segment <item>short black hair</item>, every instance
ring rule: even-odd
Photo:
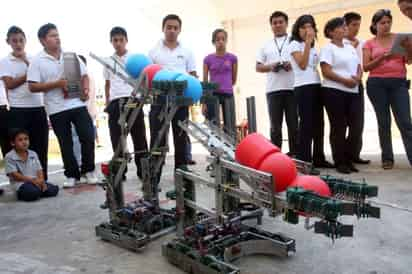
[[[26,38],[25,34],[21,28],[17,26],[14,26],[14,25],[10,27],[7,32],[7,39],[8,41],[11,36],[11,35],[18,34],[22,34],[24,38]]]
[[[12,128],[11,130],[10,128],[9,134],[10,142],[14,143],[16,138],[17,138],[18,135],[23,134],[29,136],[29,132],[26,130],[22,128]]]
[[[345,13],[343,17],[344,17],[346,24],[348,25],[354,21],[360,21],[362,18],[360,14],[355,12],[348,12],[346,13]]]
[[[376,28],[377,23],[383,19],[385,17],[389,17],[392,22],[392,18],[393,18],[390,10],[388,9],[380,9],[373,15],[371,24],[370,28],[370,32],[374,35],[378,34],[377,33],[377,26]]]
[[[288,16],[285,12],[280,11],[276,11],[272,13],[269,19],[269,23],[272,24],[272,20],[275,18],[279,17],[283,17],[285,20],[287,24],[289,19]]]
[[[227,31],[223,29],[219,28],[215,30],[214,30],[212,34],[212,43],[214,44],[216,42],[217,36],[219,33],[223,33],[225,36],[227,40],[228,35]]]
[[[78,56],[85,65],[87,65],[87,61],[86,57],[82,55],[78,55]]]
[[[299,29],[305,25],[306,24],[311,24],[313,28],[315,33],[315,37],[317,37],[318,30],[317,29],[315,20],[313,16],[308,14],[298,17],[292,28],[291,41],[296,40],[294,41],[302,42],[304,42],[303,41],[299,34]],[[312,43],[314,44],[310,45],[313,47],[315,42]]]
[[[401,2],[405,2],[412,3],[412,0],[398,0],[398,4],[403,3]]]
[[[329,39],[331,39],[329,33],[333,31],[337,28],[345,25],[345,20],[341,17],[335,17],[337,18],[330,19],[326,24],[324,28],[324,36]]]
[[[110,32],[110,42],[114,36],[118,35],[123,36],[128,40],[127,31],[126,32],[125,28],[118,26],[116,26],[112,28]]]
[[[51,23],[47,23],[47,24],[41,26],[39,29],[37,34],[39,39],[44,39],[47,35],[49,32],[49,31],[54,29],[57,30],[57,26],[55,24]]]
[[[170,20],[177,20],[179,23],[180,28],[182,25],[182,21],[178,15],[174,14],[169,14],[163,18],[162,25],[162,29],[164,28],[167,21]]]

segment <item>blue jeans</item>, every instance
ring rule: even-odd
[[[377,117],[379,137],[382,154],[382,161],[394,161],[391,131],[391,117],[390,112],[391,109],[402,138],[408,159],[412,166],[412,126],[410,108],[409,85],[407,80],[399,78],[369,78],[367,82],[367,94],[374,108]]]

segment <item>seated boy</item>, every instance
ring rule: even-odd
[[[6,162],[5,170],[10,179],[10,182],[16,191],[18,200],[25,201],[34,201],[43,197],[53,197],[57,195],[59,190],[58,186],[45,182],[40,162],[37,154],[33,151],[28,149],[29,145],[29,137],[28,132],[23,129],[16,129],[11,136],[11,143],[13,148],[5,157],[5,164]]]

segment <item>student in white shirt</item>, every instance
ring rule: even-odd
[[[0,145],[2,154],[4,159],[5,155],[12,149],[9,139],[9,128],[8,124],[9,118],[8,104],[7,97],[7,93],[4,84],[4,83],[0,78],[0,133]]]
[[[352,162],[358,164],[369,164],[371,160],[365,160],[360,157],[360,153],[362,149],[363,140],[362,139],[364,124],[364,114],[365,110],[364,103],[364,87],[361,81],[359,87],[359,96],[356,97],[356,100],[360,100],[359,104],[360,108],[357,112],[358,117],[355,119],[356,123],[352,132],[354,134],[349,137],[354,139],[353,141],[356,145],[352,148],[355,149],[351,152]],[[363,54],[362,50],[364,42],[357,37],[360,28],[361,22],[361,15],[355,12],[349,12],[344,15],[345,22],[347,27],[347,29],[343,43],[354,47],[360,59],[360,63],[362,64],[363,58]]]
[[[2,153],[3,159],[10,150],[12,149],[11,144],[9,140],[8,113],[7,104],[7,95],[6,90],[3,82],[0,78],[0,122],[1,120],[0,127],[0,148]],[[4,191],[4,190],[0,188],[0,195],[2,195]]]
[[[315,45],[317,30],[314,18],[310,15],[302,15],[296,21],[293,26],[290,46],[289,51],[292,58],[291,62],[294,74],[294,89],[299,111],[299,132],[303,132],[299,136],[297,158],[303,161],[312,162],[316,168],[334,168],[332,164],[326,161],[324,150],[324,113],[322,99],[321,81],[318,70],[319,58]],[[318,170],[312,170],[312,174],[319,174]]]
[[[39,158],[44,176],[45,181],[47,181],[48,139],[49,130],[46,111],[45,111],[42,93],[31,93],[26,82],[27,70],[30,62],[32,58],[26,54],[25,50],[26,40],[26,36],[22,29],[16,26],[11,26],[7,33],[7,43],[12,47],[12,53],[0,61],[0,76],[4,82],[8,92],[10,110],[9,113],[9,128],[18,129],[24,129],[29,133],[30,143],[29,149],[35,151]]]
[[[323,96],[326,110],[328,114],[331,128],[330,139],[333,157],[337,171],[346,174],[359,171],[353,166],[351,153],[357,144],[355,143],[353,138],[346,137],[346,132],[348,132],[348,136],[352,136],[354,128],[355,121],[358,117],[356,113],[361,109],[360,100],[357,100],[359,93],[359,85],[361,81],[362,72],[359,57],[354,47],[343,43],[346,28],[344,18],[334,18],[327,22],[324,31],[325,36],[330,39],[330,43],[326,44],[321,50],[320,59],[322,73],[324,78],[323,85]]]
[[[31,92],[44,92],[44,101],[49,117],[52,126],[59,143],[65,169],[64,173],[67,178],[63,185],[65,187],[74,187],[79,181],[83,175],[89,184],[97,183],[97,179],[94,173],[95,165],[94,135],[93,124],[84,102],[87,98],[89,84],[85,65],[79,60],[81,79],[81,98],[66,98],[65,96],[67,89],[68,81],[63,79],[64,69],[64,63],[62,50],[60,44],[59,34],[57,28],[54,24],[49,23],[41,26],[38,32],[38,37],[44,48],[34,60],[30,63],[27,75],[27,80],[29,83],[29,88]],[[80,170],[74,155],[71,128],[72,123],[74,125],[79,136],[82,153],[82,164]]]
[[[288,129],[289,155],[295,155],[297,150],[298,115],[296,102],[293,90],[294,77],[291,65],[291,58],[288,50],[289,38],[287,34],[288,16],[284,12],[276,11],[269,17],[269,22],[271,26],[274,37],[265,43],[258,53],[256,60],[256,71],[260,73],[266,73],[267,79],[266,92],[271,129],[271,139],[272,143],[281,148],[282,144],[282,130],[283,116],[285,115]]]
[[[164,38],[148,53],[153,63],[161,65],[163,68],[182,73],[188,73],[197,76],[195,60],[192,51],[183,46],[178,40],[178,37],[181,31],[182,22],[178,15],[170,14],[163,18],[162,27],[164,34]],[[178,121],[185,121],[188,117],[188,107],[180,107],[176,113],[172,121],[173,136],[175,152],[175,168],[181,167],[184,168],[188,168],[186,166],[191,160],[189,156],[190,141],[188,136],[185,131],[178,126]],[[159,120],[161,105],[155,104],[151,106],[151,110],[149,115],[150,121],[150,128],[151,136],[150,145],[153,146],[163,122]],[[166,144],[167,137],[162,140],[162,145]]]
[[[121,135],[121,128],[119,124],[120,112],[124,107],[133,90],[133,88],[123,80],[114,74],[109,70],[105,68],[104,71],[105,85],[106,107],[105,111],[108,113],[108,118],[110,134],[113,152],[115,152],[119,144]],[[146,133],[143,110],[141,110],[137,116],[133,125],[130,130],[130,132],[135,152],[140,151],[140,153],[136,153],[134,159],[137,170],[137,175],[141,180],[142,176],[141,158],[145,155],[143,152],[148,150],[147,146]],[[113,56],[122,63],[125,63],[129,54],[126,48],[128,40],[127,31],[121,27],[113,27],[110,32],[110,40],[115,52]]]

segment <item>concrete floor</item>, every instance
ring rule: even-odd
[[[167,262],[161,255],[161,244],[172,238],[173,234],[151,243],[144,252],[137,254],[117,247],[96,238],[94,232],[94,226],[107,220],[107,212],[98,208],[104,199],[104,193],[102,189],[92,186],[84,186],[73,190],[62,190],[57,198],[44,199],[34,203],[24,203],[11,200],[8,194],[0,199],[0,273],[5,274],[48,274],[93,273],[117,274],[136,273],[142,274],[163,273],[177,274],[182,272]],[[377,274],[412,273],[412,212],[392,208],[384,206],[382,210],[382,220],[346,218],[345,222],[355,224],[355,234],[353,238],[338,239],[333,245],[330,239],[305,230],[302,223],[296,226],[283,223],[280,218],[276,219],[265,218],[264,227],[270,231],[283,232],[297,241],[297,252],[294,256],[284,259],[260,256],[246,258],[235,263],[241,267],[243,273],[258,274],[281,273],[358,273]],[[380,168],[377,156],[368,155],[374,162],[371,166],[362,167],[361,173],[351,176],[356,179],[365,178],[369,183],[379,185],[379,200],[403,206],[410,206],[412,199],[412,171],[406,160],[398,160],[394,170],[384,171]],[[140,188],[131,165],[126,186],[126,198],[132,199]],[[170,155],[162,182],[163,193],[172,188],[173,168]],[[199,188],[202,203],[211,204],[207,189]],[[195,156],[199,164],[195,169],[203,171],[205,164],[204,154]],[[51,176],[50,180],[61,185],[63,176],[60,172]],[[52,166],[51,170],[59,169],[59,166]],[[396,156],[401,159],[405,156]]]
[[[124,274],[131,273],[147,274],[158,273],[183,273],[168,263],[161,255],[161,244],[173,238],[173,234],[151,243],[143,253],[137,254],[117,247],[96,238],[94,232],[94,226],[109,219],[107,212],[98,208],[104,199],[104,191],[98,187],[83,186],[72,190],[62,190],[57,198],[46,199],[33,203],[16,202],[8,195],[0,197],[0,274],[53,274],[86,273]],[[264,228],[274,232],[281,232],[296,239],[297,253],[292,257],[285,259],[264,256],[250,257],[235,263],[242,268],[242,273],[257,274],[282,273],[363,273],[371,274],[380,273],[412,273],[412,212],[382,206],[382,220],[357,220],[353,218],[346,218],[344,223],[352,223],[356,226],[354,238],[339,239],[333,245],[331,240],[323,236],[304,229],[302,224],[295,226],[283,223],[280,218],[276,219],[264,218]],[[373,164],[367,167],[361,167],[361,173],[350,176],[355,179],[365,178],[370,184],[377,184],[380,188],[379,200],[403,207],[412,207],[412,170],[406,160],[405,155],[397,155],[395,170],[384,171],[380,168],[378,155],[379,147],[375,130],[366,127],[363,151],[365,158],[373,159]],[[96,158],[100,161],[108,160],[111,155],[107,127],[102,126],[99,133],[103,148],[96,149]],[[132,200],[142,186],[134,174],[134,166],[130,165],[128,180],[125,185],[126,199]],[[173,186],[173,156],[169,156],[162,180],[162,195]],[[51,171],[50,180],[61,186],[64,178],[61,172],[62,164],[60,158],[51,158],[49,162]],[[192,148],[199,165],[194,168],[200,172],[204,172],[206,151],[198,144],[194,144]],[[209,205],[213,204],[212,194],[208,188],[198,188],[201,194],[197,196],[202,204]],[[400,138],[393,139],[395,153],[402,154],[404,150]],[[0,168],[0,185],[8,179],[4,176],[4,170]],[[173,202],[162,201],[164,206],[172,206]],[[329,146],[326,139],[325,150],[330,154]]]

